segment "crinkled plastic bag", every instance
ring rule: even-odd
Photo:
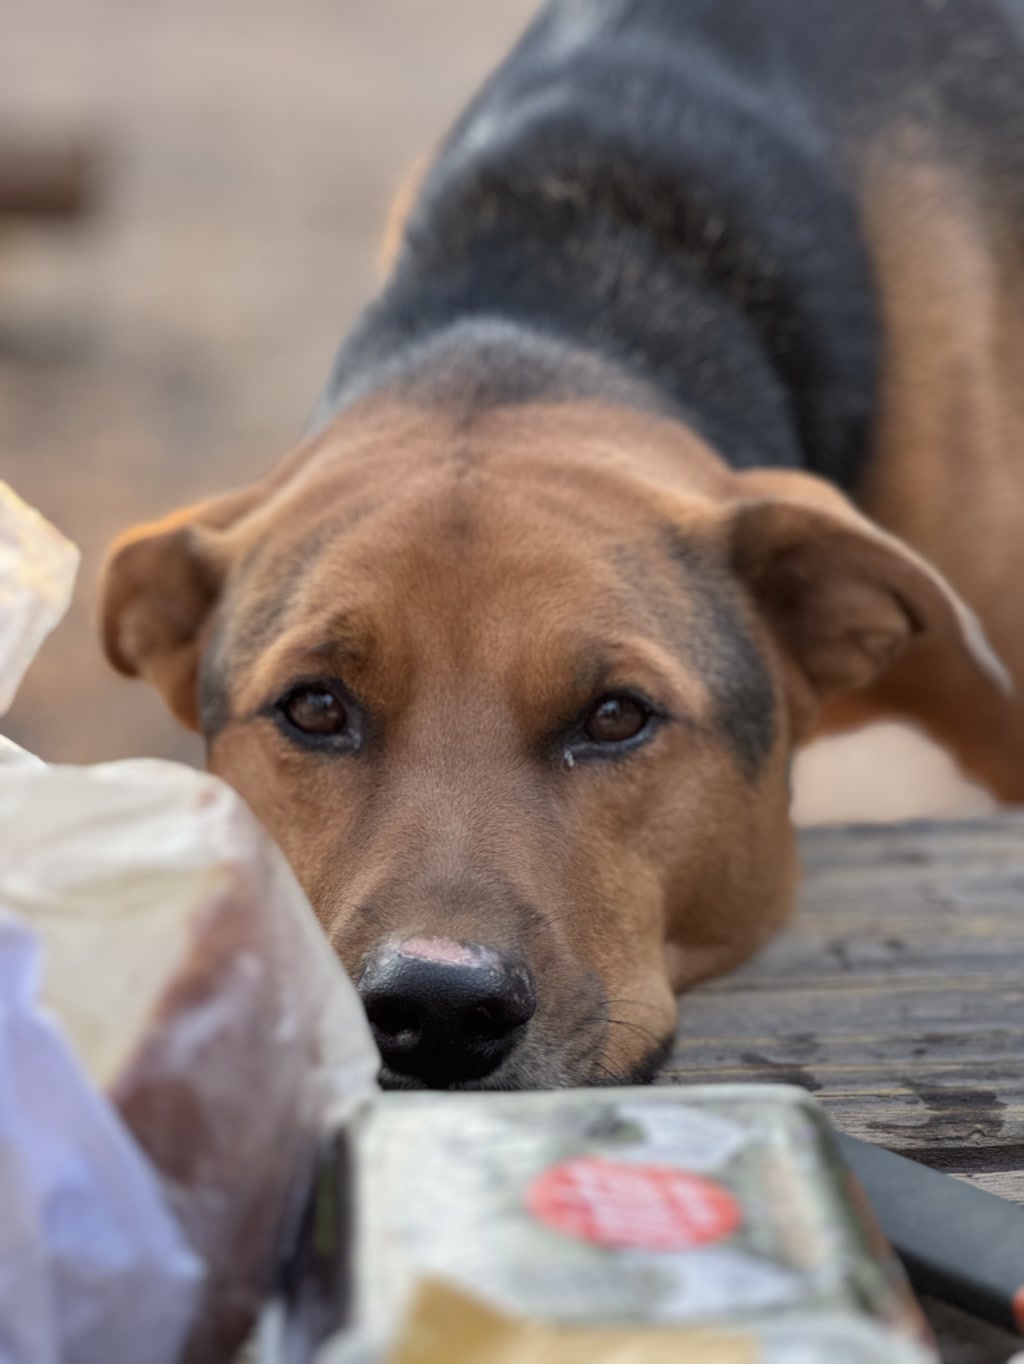
[[[77,548],[23,501],[0,479],[0,715],[8,710],[23,676],[46,636],[64,616],[70,601],[80,556]]]
[[[169,763],[141,761],[82,768],[47,766],[3,740],[0,744],[0,1271],[0,1361],[4,1364],[226,1363],[248,1329],[270,1284],[281,1229],[306,1180],[322,1130],[343,1119],[373,1091],[378,1058],[359,1002],[288,865],[238,796],[214,777]],[[34,650],[69,601],[78,552],[0,484],[0,709],[10,700]]]
[[[197,1304],[204,1271],[168,1207],[158,1180],[117,1115],[89,1084],[64,1036],[38,1004],[39,941],[24,923],[0,913],[0,1247],[0,1360],[14,1364],[104,1364],[117,1360],[172,1364],[178,1357]]]
[[[169,763],[142,761],[97,766],[0,769],[0,907],[25,919],[45,947],[40,997],[62,1024],[83,1069],[97,1090],[107,1093],[164,1184],[170,1205],[208,1273],[204,1302],[188,1359],[225,1361],[249,1328],[269,1282],[278,1235],[292,1199],[310,1169],[319,1135],[372,1093],[378,1061],[361,1006],[286,862],[239,798],[217,778]]]

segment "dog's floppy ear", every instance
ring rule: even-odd
[[[756,472],[736,477],[737,498],[726,513],[731,565],[746,584],[795,673],[794,711],[797,731],[807,729],[820,702],[837,693],[865,688],[879,678],[915,636],[929,636],[960,655],[1004,691],[1013,690],[1009,675],[987,641],[976,617],[933,566],[861,515],[835,490],[806,475]]]
[[[255,503],[259,493],[252,488],[188,508],[158,522],[139,526],[120,537],[110,550],[102,572],[100,588],[101,635],[108,659],[116,669],[127,676],[140,676],[155,685],[178,720],[190,728],[198,729],[197,675],[203,632],[216,602],[231,559],[226,533]]]

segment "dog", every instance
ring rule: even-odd
[[[1005,802],[1024,798],[1024,709],[1010,679],[1024,675],[1024,637],[1014,585],[1024,560],[1024,475],[1017,446],[1024,405],[1024,2],[980,0],[552,0],[459,119],[404,201],[389,276],[342,346],[308,436],[265,478],[122,537],[109,555],[102,587],[102,637],[114,667],[152,682],[180,721],[205,735],[210,767],[239,790],[284,849],[364,1001],[381,1053],[384,1086],[462,1089],[548,1087],[647,1081],[667,1054],[681,992],[748,959],[787,919],[797,873],[789,784],[792,753],[814,734],[892,715],[922,726]]]

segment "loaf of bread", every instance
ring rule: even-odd
[[[92,1082],[108,1094],[162,1180],[170,1204],[207,1271],[203,1305],[184,1357],[192,1364],[226,1364],[248,1330],[268,1286],[280,1230],[327,1120],[339,1120],[372,1092],[378,1060],[357,997],[326,941],[291,870],[239,798],[219,780],[180,766],[146,761],[85,768],[0,767],[0,906],[27,917],[43,942],[42,1000],[60,1022]]]

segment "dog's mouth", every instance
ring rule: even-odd
[[[617,1070],[610,1067],[594,1052],[577,1056],[541,1054],[513,1056],[491,1073],[479,1079],[434,1083],[420,1077],[399,1073],[384,1062],[376,1076],[382,1089],[392,1091],[503,1092],[589,1087],[635,1086],[654,1083],[671,1050],[674,1036],[671,1032],[652,1044],[646,1053],[628,1066]]]
[[[504,1080],[498,1075],[491,1075],[479,1080],[456,1082],[441,1084],[432,1084],[421,1078],[400,1074],[386,1065],[381,1065],[377,1078],[382,1089],[392,1091],[461,1092],[497,1091],[504,1092],[537,1087],[515,1083],[513,1079]]]

